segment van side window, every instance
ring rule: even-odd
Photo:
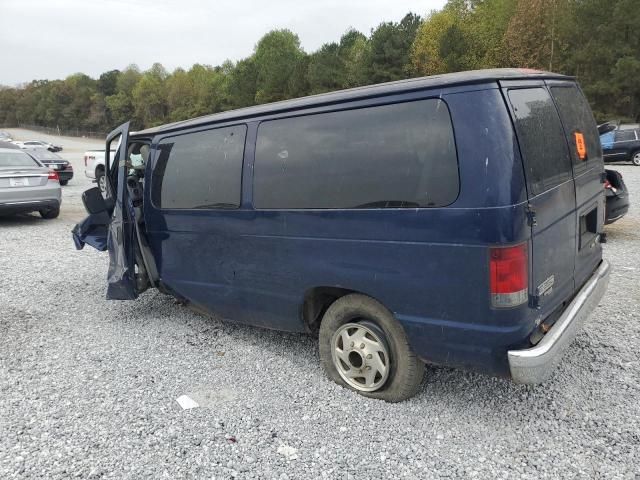
[[[401,208],[434,207],[449,205],[457,198],[459,189],[458,166],[452,124],[447,105],[439,98],[304,116],[263,122],[259,127],[256,148],[254,174],[254,204],[256,208],[284,208],[288,209]]]
[[[233,126],[164,138],[158,143],[159,157],[153,173],[151,194],[153,203],[156,207],[170,209],[231,208],[236,208],[240,205],[241,195],[241,178],[246,129],[245,125]]]
[[[522,89],[513,89],[508,92],[509,99],[514,111],[516,130],[525,168],[526,177],[532,194],[536,195],[562,183],[571,177],[571,165],[569,157],[567,144],[557,111],[549,94],[545,88],[526,88]]]
[[[590,108],[584,96],[575,85],[569,85],[565,86],[554,86],[550,89],[557,106],[564,127],[568,142],[570,146],[575,171],[579,171],[585,169],[589,160],[601,158],[602,154],[600,141],[597,127]],[[582,133],[584,137],[586,149],[586,161],[581,159],[578,152],[578,147],[576,144],[575,133]]]

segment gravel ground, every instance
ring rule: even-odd
[[[104,301],[107,256],[90,248],[75,252],[69,231],[83,215],[79,194],[90,185],[80,168],[82,150],[96,145],[78,143],[62,152],[75,164],[77,177],[63,191],[62,217],[48,222],[32,214],[0,219],[0,478],[441,478],[640,478],[640,365],[637,352],[640,335],[640,209],[636,204],[624,219],[607,228],[606,256],[614,266],[608,293],[577,338],[551,381],[540,387],[517,386],[509,381],[445,368],[428,368],[420,393],[409,401],[394,405],[366,399],[327,381],[319,365],[316,340],[307,336],[266,331],[198,316],[158,292],[148,292],[135,302]],[[635,198],[640,198],[640,167],[618,166]],[[186,393],[201,407],[183,411],[175,400]]]

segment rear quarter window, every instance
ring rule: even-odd
[[[523,159],[530,194],[535,195],[542,193],[558,185],[571,178],[572,173],[567,144],[561,122],[551,96],[545,88],[541,87],[532,88],[512,89],[508,91],[508,97],[513,110],[517,135]]]
[[[459,189],[458,166],[451,118],[446,104],[440,99],[423,100],[268,121],[260,125],[257,138],[254,173],[254,204],[256,208],[301,209],[404,208],[433,207],[449,205],[457,198]]]

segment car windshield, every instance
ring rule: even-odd
[[[38,166],[37,162],[32,158],[24,152],[16,151],[5,151],[0,153],[0,167],[29,167]]]

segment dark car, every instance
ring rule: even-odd
[[[640,127],[637,125],[625,125],[623,124],[617,125],[611,122],[599,126],[600,136],[600,140],[602,145],[604,161],[608,163],[613,162],[629,161],[636,166],[640,166]]]
[[[608,285],[609,268],[600,243],[605,213],[604,168],[596,124],[584,95],[572,77],[530,70],[498,69],[418,78],[229,111],[131,133],[128,122],[108,135],[105,150],[106,200],[96,186],[82,194],[89,216],[73,229],[77,249],[87,244],[109,252],[108,299],[132,300],[152,286],[203,312],[218,312],[221,317],[267,328],[318,334],[320,358],[329,378],[366,396],[395,402],[415,394],[422,381],[425,363],[464,367],[513,378],[516,382],[531,384],[545,382],[588,315],[596,308]],[[115,159],[108,153],[120,138]]]
[[[624,216],[628,211],[630,203],[628,190],[623,180],[622,174],[617,171],[606,169],[606,179],[604,184],[606,201],[606,211],[605,224],[611,224]]]
[[[53,170],[58,174],[60,183],[62,186],[67,185],[69,181],[73,178],[73,168],[69,161],[64,159],[58,155],[43,148],[32,148],[28,149],[25,149],[26,152],[41,163]]]

